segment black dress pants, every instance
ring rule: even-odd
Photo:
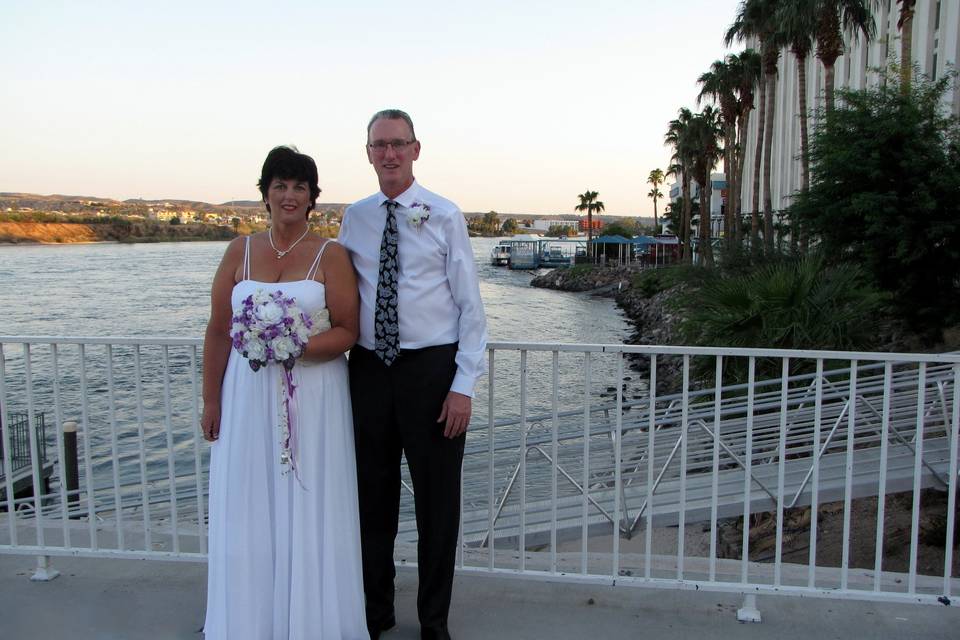
[[[443,436],[444,424],[436,422],[456,371],[456,343],[414,350],[404,350],[389,368],[370,350],[357,346],[350,351],[349,365],[357,463],[362,557],[367,623],[370,628],[379,628],[394,616],[394,544],[397,533],[401,486],[400,455],[405,453],[413,485],[418,536],[418,613],[421,627],[445,628],[450,604],[459,526],[460,478],[465,436],[449,439]]]

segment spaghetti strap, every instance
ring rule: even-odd
[[[245,239],[245,250],[243,266],[243,280],[250,280],[250,236],[248,235]]]
[[[314,280],[320,264],[322,256],[328,245],[335,242],[333,239],[328,239],[321,247],[316,257],[307,274],[307,280]]]

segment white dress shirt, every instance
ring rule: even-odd
[[[400,349],[416,349],[458,342],[456,358],[457,371],[450,390],[473,397],[476,382],[485,370],[486,326],[476,267],[463,214],[455,204],[425,189],[415,181],[408,189],[393,200],[399,204],[395,211],[397,218],[399,267],[398,306]],[[358,277],[360,300],[360,332],[358,344],[370,350],[375,349],[374,320],[379,269],[380,248],[387,212],[385,204],[390,198],[380,192],[350,205],[345,211],[338,240],[349,252]],[[422,214],[423,208],[413,204],[427,204],[430,218],[419,224],[411,223],[411,216]]]

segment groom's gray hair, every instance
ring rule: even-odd
[[[392,120],[401,119],[405,121],[409,127],[414,140],[416,140],[416,136],[413,123],[411,117],[404,111],[397,109],[385,109],[374,114],[370,120],[367,127],[368,139],[372,127],[375,122],[380,119],[390,119]]]

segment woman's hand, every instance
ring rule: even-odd
[[[216,441],[219,436],[220,426],[221,408],[219,403],[213,403],[205,402],[200,422],[201,427],[205,440],[212,442]]]
[[[211,312],[205,334],[203,349],[203,386],[202,395],[204,402],[201,425],[205,439],[212,442],[218,439],[220,426],[220,408],[221,386],[231,348],[231,339],[229,334],[230,320],[232,316],[231,295],[236,279],[235,274],[243,259],[245,246],[245,238],[236,238],[228,246],[214,279],[211,291]]]

